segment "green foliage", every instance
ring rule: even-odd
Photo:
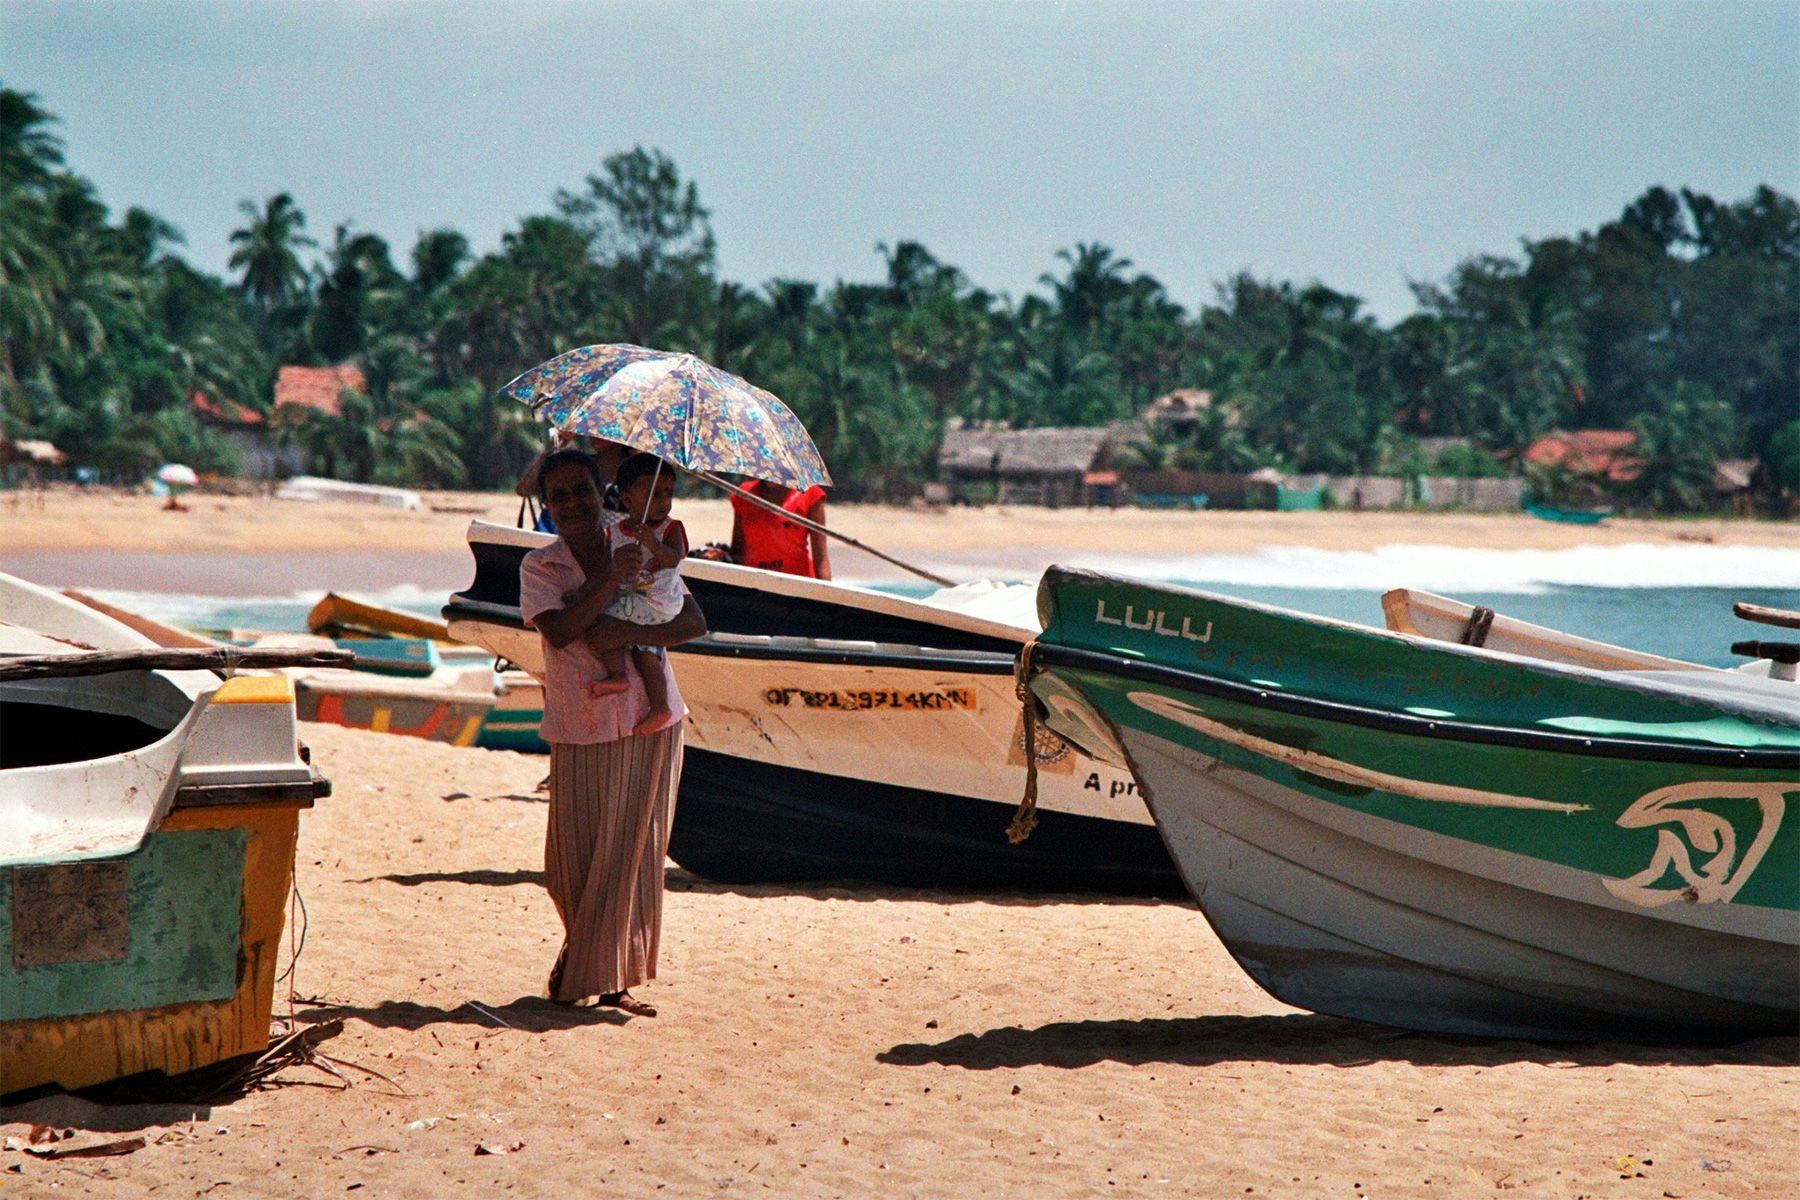
[[[771,389],[799,413],[829,460],[843,497],[890,495],[929,475],[944,426],[957,418],[1025,426],[1123,422],[1173,388],[1204,388],[1212,398],[1176,431],[1142,432],[1118,451],[1121,463],[1153,469],[1487,475],[1517,471],[1525,447],[1552,429],[1631,429],[1643,471],[1620,486],[1557,471],[1535,472],[1534,490],[1573,503],[1616,503],[1685,510],[1712,504],[1712,462],[1724,455],[1760,456],[1768,488],[1800,498],[1800,206],[1766,186],[1737,202],[1651,187],[1601,227],[1464,260],[1444,280],[1415,284],[1418,312],[1385,329],[1352,297],[1323,285],[1231,275],[1210,304],[1190,313],[1113,247],[1086,241],[1058,251],[1038,290],[1015,299],[987,292],[916,240],[879,245],[879,277],[828,286],[780,277],[756,287],[718,278],[710,208],[665,152],[641,146],[616,155],[478,256],[457,230],[426,230],[399,261],[384,239],[343,224],[321,248],[291,194],[241,203],[227,284],[183,262],[178,231],[141,209],[113,218],[86,181],[67,171],[54,119],[35,96],[0,86],[0,433],[49,437],[83,463],[127,476],[173,458],[206,470],[231,470],[232,446],[196,420],[188,399],[195,391],[267,412],[278,365],[358,362],[368,386],[342,397],[341,411],[278,424],[323,472],[358,479],[488,488],[509,485],[541,437],[522,407],[496,395],[507,379],[557,353],[588,342],[627,341],[693,352]],[[1428,462],[1417,439],[1437,435],[1472,439]]]

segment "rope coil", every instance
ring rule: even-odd
[[[1036,814],[1038,791],[1037,728],[1039,719],[1038,702],[1031,690],[1029,682],[1033,672],[1032,660],[1039,642],[1034,638],[1022,648],[1015,667],[1015,692],[1022,704],[1024,751],[1026,778],[1023,797],[1005,833],[1009,843],[1017,845],[1030,836],[1039,822]]]

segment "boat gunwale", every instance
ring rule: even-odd
[[[769,634],[766,640],[750,640],[764,635],[710,634],[668,649],[672,653],[761,660],[783,660],[857,666],[910,668],[922,670],[950,670],[983,675],[1014,675],[1016,656],[1004,652],[883,649],[898,643],[870,643],[859,645],[832,639],[792,638]],[[534,632],[514,608],[482,601],[456,600],[441,610],[447,621],[497,625],[522,632]]]
[[[924,599],[833,580],[794,575],[744,565],[690,557],[681,562],[682,576],[797,599],[807,599],[899,617],[1021,645],[1039,632],[1028,625],[1017,625],[934,604]],[[477,520],[472,522],[464,536],[471,548],[478,542],[531,550],[553,543],[555,535]],[[452,593],[453,603],[461,593]]]
[[[1787,770],[1800,766],[1800,748],[1708,746],[1528,729],[1421,716],[1270,689],[1167,665],[1080,647],[1040,641],[1032,652],[1032,667],[1062,667],[1106,673],[1141,682],[1180,689],[1297,716],[1310,717],[1409,736],[1448,738],[1479,744],[1596,757],[1707,766]]]

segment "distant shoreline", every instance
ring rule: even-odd
[[[380,590],[406,583],[449,591],[468,582],[472,565],[464,535],[472,518],[514,525],[520,503],[507,494],[430,493],[428,510],[408,513],[359,504],[279,501],[268,498],[189,495],[187,512],[166,512],[159,498],[112,492],[33,494],[0,492],[0,570],[57,585],[228,595],[279,594],[308,588]],[[958,579],[998,571],[1028,579],[1054,560],[1101,556],[1181,557],[1208,554],[1250,554],[1275,546],[1363,552],[1394,546],[1438,546],[1492,550],[1566,550],[1586,546],[1691,545],[1775,548],[1800,552],[1800,523],[1718,518],[1616,518],[1596,527],[1557,525],[1521,513],[1491,514],[1380,512],[1159,511],[1136,509],[990,507],[923,510],[877,505],[833,504],[830,524],[887,552]],[[694,544],[729,538],[729,509],[720,499],[682,499],[676,506]],[[912,576],[835,542],[832,555],[840,575],[872,582],[899,582]]]

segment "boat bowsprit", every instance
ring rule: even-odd
[[[1032,657],[1032,688],[1060,735],[1131,768],[1193,895],[1227,947],[1257,983],[1288,1004],[1422,1030],[1533,1038],[1736,1037],[1795,1031],[1800,1018],[1800,708],[1793,684],[1721,670],[1599,670],[1391,633],[1176,588],[1052,568],[1038,589],[1046,630]]]
[[[1127,772],[1047,736],[1038,746],[1041,824],[1029,840],[1013,846],[1003,836],[1025,779],[1022,717],[1012,678],[1014,656],[1036,629],[1030,589],[967,585],[922,601],[852,586],[690,558],[682,575],[705,611],[711,632],[673,654],[678,682],[690,712],[685,761],[669,853],[678,864],[706,878],[729,883],[863,879],[901,885],[1180,895],[1181,884]],[[539,637],[519,619],[519,560],[549,536],[477,522],[469,531],[477,578],[443,610],[453,637],[483,646],[535,675],[543,672]]]

